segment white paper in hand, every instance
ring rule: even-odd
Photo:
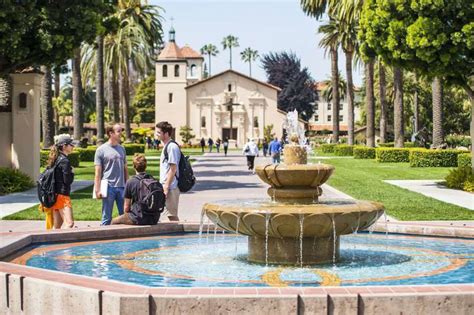
[[[108,181],[106,180],[101,180],[100,185],[100,191],[102,198],[106,198],[107,196],[108,185]],[[95,187],[95,184],[94,187],[92,195],[93,199],[97,199]]]

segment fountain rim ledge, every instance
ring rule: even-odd
[[[72,291],[78,293],[76,297],[80,306],[90,311],[91,304],[81,303],[83,295],[94,295],[98,299],[96,307],[116,309],[118,303],[124,299],[133,305],[142,305],[143,309],[148,310],[168,301],[183,297],[209,299],[223,303],[219,298],[226,297],[244,301],[249,298],[255,299],[257,306],[265,307],[271,298],[286,304],[290,298],[296,304],[299,299],[320,298],[324,304],[332,296],[374,299],[373,303],[386,306],[385,299],[390,298],[395,306],[421,298],[425,307],[435,310],[436,300],[447,297],[456,298],[460,305],[467,305],[472,302],[474,284],[378,286],[281,288],[264,287],[229,288],[225,287],[186,288],[178,287],[155,288],[111,280],[101,279],[24,266],[2,261],[0,261],[0,284],[9,286],[9,310],[23,306],[30,301],[36,303],[55,304],[50,301],[43,301],[40,297],[32,298],[23,294],[25,280],[29,285],[41,285],[59,294],[68,294]],[[126,238],[174,233],[199,232],[199,223],[161,223],[155,226],[137,226],[98,228],[81,228],[70,231],[36,231],[21,233],[10,233],[18,236],[10,241],[3,241],[0,253],[2,260],[7,256],[31,245],[47,242],[73,242],[89,240],[100,240]],[[416,225],[400,222],[388,223],[392,234],[415,234],[423,236],[453,237],[474,239],[474,229],[469,228],[423,224]],[[6,296],[1,296],[0,309],[6,307]],[[384,224],[376,224],[376,231],[383,232]],[[26,307],[41,307],[40,304]],[[7,294],[5,289],[0,295]],[[2,236],[10,234],[1,232]],[[187,305],[191,311],[192,304]]]

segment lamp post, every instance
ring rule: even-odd
[[[230,139],[233,139],[234,141],[233,132],[233,106],[236,106],[240,104],[236,103],[233,103],[233,98],[230,98],[229,102],[224,104],[227,106],[227,109],[230,113]]]

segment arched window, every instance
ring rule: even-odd
[[[255,116],[253,122],[253,126],[254,128],[258,128],[259,126],[258,118],[259,117]]]
[[[179,65],[175,65],[174,68],[174,75],[175,77],[179,77],[180,75],[179,73],[180,67]]]
[[[162,75],[163,77],[167,77],[168,75],[168,67],[167,65],[163,65],[162,70]]]
[[[196,75],[196,67],[197,69],[196,65],[192,64],[194,65],[191,65],[190,70],[190,75],[191,77],[195,77]]]
[[[203,116],[201,118],[201,127],[204,128],[206,127],[206,118],[207,117]]]

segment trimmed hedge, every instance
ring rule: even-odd
[[[376,148],[376,161],[379,162],[383,163],[396,162],[409,162],[409,157],[410,149],[406,148]]]
[[[386,148],[387,147],[394,147],[394,142],[388,142],[384,143],[380,143],[379,142],[378,147]],[[404,142],[404,147],[407,148],[412,148],[416,147],[415,143],[413,142]]]
[[[123,144],[124,149],[125,147],[126,155],[133,155],[136,153],[145,153],[145,145],[143,144]]]
[[[332,143],[330,144],[321,144],[320,148],[322,153],[334,153],[334,149],[336,145],[337,144]]]
[[[353,149],[353,155],[355,159],[375,159],[376,154],[375,152],[375,148],[368,147],[362,146],[355,146]]]
[[[410,152],[410,166],[413,167],[458,167],[458,155],[465,151],[453,150],[441,150],[419,149],[412,149]]]
[[[80,161],[88,161],[92,162],[94,161],[95,153],[97,148],[94,146],[90,146],[86,148],[75,148],[75,150],[74,151],[79,153],[80,159]]]
[[[462,167],[467,166],[472,167],[471,160],[471,154],[469,153],[460,153],[462,154],[458,154],[457,159],[457,163],[458,167]]]
[[[80,163],[80,156],[79,152],[73,151],[68,156],[68,158],[70,162],[72,167],[78,167]],[[41,150],[40,153],[40,163],[42,167],[45,167],[48,159],[49,153],[51,151],[47,150]]]
[[[337,156],[352,156],[353,154],[353,147],[352,145],[340,144],[341,145],[336,145],[334,148],[334,154]]]
[[[32,180],[29,176],[18,170],[5,167],[0,167],[0,195],[10,194],[16,192],[24,191],[34,186],[34,184]]]

